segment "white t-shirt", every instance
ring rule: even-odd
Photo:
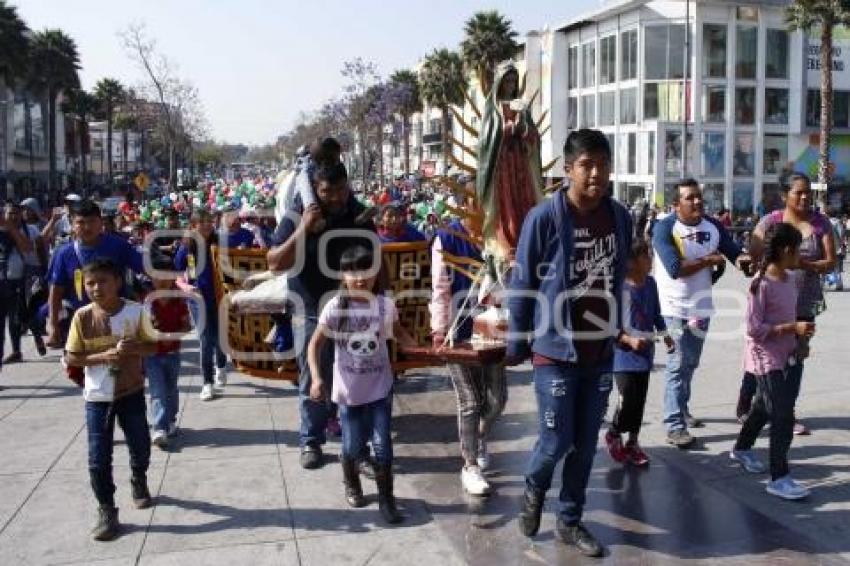
[[[658,288],[662,316],[684,319],[710,318],[714,310],[712,298],[712,268],[705,268],[698,272],[689,276],[672,279],[656,253],[654,261],[654,274]],[[717,252],[720,240],[720,233],[714,224],[704,219],[698,224],[690,227],[677,219],[672,231],[673,241],[683,261],[698,259]]]

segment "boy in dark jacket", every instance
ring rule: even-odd
[[[528,465],[525,493],[519,519],[521,532],[530,537],[538,532],[545,495],[557,464],[565,457],[556,530],[561,540],[588,556],[602,556],[602,546],[581,522],[586,488],[595,453],[598,435],[610,392],[614,344],[618,341],[626,347],[637,347],[637,340],[621,332],[621,296],[628,252],[632,241],[632,221],[628,210],[609,196],[611,149],[603,132],[584,129],[571,133],[564,146],[564,162],[569,185],[533,209],[523,223],[507,302],[510,313],[506,363],[514,366],[530,356],[539,415],[539,435]]]

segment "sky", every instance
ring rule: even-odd
[[[600,0],[444,0],[392,2],[381,0],[10,0],[30,29],[61,28],[76,41],[81,56],[83,88],[89,89],[102,77],[112,77],[129,86],[140,84],[144,76],[123,51],[117,34],[133,22],[143,22],[160,51],[175,64],[181,76],[198,88],[212,137],[218,141],[251,144],[269,144],[292,127],[300,112],[316,110],[327,100],[339,94],[346,80],[339,74],[344,62],[358,56],[375,62],[383,77],[397,69],[410,68],[427,53],[438,47],[456,48],[462,39],[464,22],[479,9],[496,9],[511,19],[520,36],[531,30],[555,25],[600,6]]]

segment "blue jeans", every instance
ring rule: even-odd
[[[115,486],[113,481],[112,466],[114,427],[116,417],[124,434],[130,457],[130,464],[133,478],[144,478],[148,469],[150,457],[150,437],[146,415],[144,392],[140,391],[111,402],[86,402],[86,422],[88,441],[88,464],[91,485],[98,503],[104,505],[114,506],[114,498]]]
[[[688,404],[691,394],[691,384],[694,373],[699,364],[709,324],[709,320],[705,320],[699,331],[690,327],[687,320],[669,317],[664,317],[668,330],[675,343],[676,352],[668,356],[665,375],[664,414],[663,422],[669,432],[687,429],[685,417],[689,412]]]
[[[213,384],[213,364],[215,360],[215,367],[221,369],[225,367],[227,360],[219,344],[219,325],[217,305],[205,303],[206,313],[205,327],[199,331],[200,347],[200,362],[204,384]],[[198,304],[194,301],[188,302],[196,327],[199,320]]]
[[[144,366],[149,385],[151,400],[151,410],[154,430],[166,432],[172,424],[176,423],[176,416],[179,409],[179,398],[178,383],[181,361],[179,352],[160,354],[144,358]]]
[[[387,397],[367,404],[355,406],[339,405],[339,414],[342,431],[342,457],[359,460],[368,450],[367,441],[371,440],[376,462],[380,465],[391,465],[393,456],[391,434],[392,392]]]
[[[608,399],[612,386],[611,366],[586,368],[563,364],[535,366],[533,370],[534,385],[538,408],[539,432],[526,474],[526,484],[529,489],[544,493],[550,488],[554,471],[558,463],[563,459],[562,477],[557,514],[565,524],[575,524],[581,520],[585,499],[585,493],[596,450],[599,430],[608,405]]]
[[[307,347],[314,333],[318,323],[316,316],[308,314],[304,320],[304,325],[293,325],[294,342],[297,354],[296,360],[299,372],[300,447],[310,446],[316,448],[326,442],[325,428],[328,420],[335,412],[335,405],[328,401],[317,402],[310,399],[311,376],[307,356]],[[332,340],[326,340],[320,356],[320,368],[328,393],[332,390],[334,349]]]

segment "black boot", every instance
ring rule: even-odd
[[[532,537],[536,535],[539,529],[544,502],[545,498],[545,494],[526,485],[526,489],[523,496],[519,516],[519,524],[520,530],[526,537]]]
[[[371,456],[367,452],[367,454],[359,459],[359,471],[360,475],[369,480],[375,481],[375,463]]]
[[[149,508],[152,504],[152,500],[145,476],[142,475],[138,476],[133,476],[131,479],[131,485],[132,497],[134,504],[137,509],[144,509]]]
[[[98,520],[91,532],[92,538],[97,541],[110,541],[117,537],[119,528],[118,513],[118,509],[110,505],[101,505],[98,510]]]
[[[345,491],[345,497],[348,504],[352,507],[357,508],[365,506],[366,502],[363,494],[359,475],[358,462],[356,459],[341,457],[341,464],[343,472]]]
[[[592,533],[589,532],[582,523],[577,523],[573,525],[567,525],[559,518],[556,523],[556,532],[559,538],[566,544],[575,546],[580,553],[588,557],[602,557],[604,554],[604,549]]]
[[[385,521],[390,524],[396,524],[402,522],[403,518],[397,509],[393,491],[393,477],[391,465],[380,464],[376,464],[375,471],[375,480],[377,485],[378,493],[379,509]]]

